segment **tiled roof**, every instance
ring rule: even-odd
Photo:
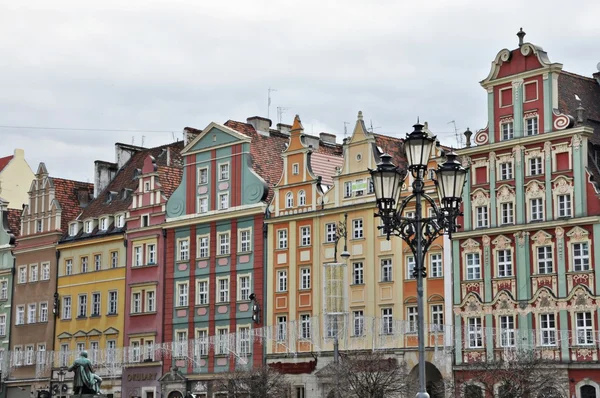
[[[0,173],[8,163],[12,160],[14,156],[13,155],[9,155],[11,156],[8,156],[0,158]]]
[[[153,148],[146,149],[135,153],[129,160],[117,173],[113,179],[97,197],[92,200],[79,217],[80,221],[89,218],[97,218],[102,215],[109,214],[114,214],[127,211],[132,201],[132,195],[123,196],[123,191],[126,189],[133,191],[137,190],[138,181],[135,177],[137,169],[142,169],[145,160],[148,155],[153,156],[159,169],[170,164],[172,168],[182,167],[183,163],[181,152],[184,146],[184,141],[178,141],[173,143]],[[111,200],[107,200],[109,192],[115,192]],[[172,192],[171,183],[168,180],[166,184]],[[170,173],[166,170],[167,179],[171,178]],[[112,232],[112,226],[108,229],[108,233]],[[95,235],[97,231],[93,231],[91,235]]]
[[[21,217],[22,210],[20,209],[7,209],[8,220],[9,228],[10,232],[17,237],[20,235]]]
[[[375,138],[376,143],[382,152],[378,154],[386,153],[392,156],[392,161],[395,165],[400,167],[402,169],[406,168],[406,163],[407,161],[404,152],[404,140],[399,138],[377,134],[372,134]],[[379,162],[379,159],[376,160]]]
[[[183,171],[182,167],[158,166],[159,179],[163,193],[166,197],[168,199],[179,185],[181,181],[182,177]]]
[[[67,231],[68,223],[75,219],[79,215],[82,210],[79,199],[78,193],[80,190],[85,191],[87,190],[89,195],[93,195],[93,184],[71,180],[51,177],[52,182],[55,190],[55,197],[58,201],[62,209],[61,218],[61,231]]]
[[[584,124],[596,129],[592,138],[592,144],[600,145],[600,129],[597,128],[600,126],[600,85],[595,79],[563,71],[559,75],[558,79],[559,101],[559,111],[577,118],[577,109],[580,103],[576,98],[577,95],[581,100],[581,104],[585,111],[586,122]]]
[[[343,163],[343,158],[340,156],[334,156],[328,155],[321,153],[313,153],[310,158],[310,162],[311,168],[314,174],[322,177],[322,182],[324,185],[333,186],[333,176],[336,175],[336,168],[341,167]]]

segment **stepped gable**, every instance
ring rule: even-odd
[[[11,155],[4,157],[0,158],[0,172],[5,168],[8,163],[12,160],[14,156],[12,155]]]
[[[135,153],[122,168],[118,171],[116,175],[103,191],[98,194],[98,197],[93,200],[80,215],[79,220],[84,220],[88,218],[96,218],[102,215],[109,214],[113,214],[127,211],[132,201],[132,195],[121,195],[125,188],[134,191],[138,188],[138,180],[135,175],[143,168],[144,161],[149,154],[155,158],[160,174],[160,168],[164,166],[163,175],[168,176],[166,185],[171,186],[169,180],[174,172],[170,169],[181,168],[183,164],[183,160],[181,153],[184,146],[184,141],[178,141],[173,143],[153,148],[141,150]],[[107,233],[114,232],[114,224],[109,227]],[[91,235],[95,235],[97,231],[97,227]],[[171,192],[175,189],[170,187]],[[116,195],[111,195],[111,193],[116,193]],[[174,174],[173,178],[177,178]],[[78,233],[81,235],[82,231]]]
[[[77,218],[82,210],[77,192],[87,190],[91,196],[93,194],[94,188],[93,184],[85,182],[52,177],[49,177],[52,183],[55,191],[55,197],[58,201],[62,210],[61,215],[61,224],[60,229],[64,232],[68,230],[68,223]]]
[[[592,78],[583,76],[568,72],[562,71],[558,77],[559,105],[559,110],[563,113],[571,115],[577,119],[577,108],[581,105],[585,109],[584,114],[584,119],[586,119],[583,124],[594,128],[594,134],[591,138],[592,143],[596,145],[600,145],[600,86],[599,82]],[[576,99],[576,96],[580,98],[581,102]]]
[[[17,238],[20,234],[21,220],[21,216],[22,210],[18,209],[7,209],[9,232]]]

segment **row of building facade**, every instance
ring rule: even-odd
[[[594,260],[600,255],[600,212],[598,151],[600,128],[600,75],[589,78],[563,71],[540,47],[524,42],[521,34],[518,49],[499,51],[488,77],[480,83],[488,92],[488,126],[473,136],[466,132],[467,146],[457,151],[469,171],[460,233],[438,239],[428,251],[424,314],[417,314],[414,258],[400,238],[387,239],[380,233],[370,172],[385,152],[391,154],[395,164],[405,168],[402,139],[370,133],[359,112],[352,135],[339,144],[331,134],[305,135],[299,116],[291,125],[278,124],[274,130],[269,119],[253,117],[244,122],[211,123],[202,130],[186,127],[185,140],[150,149],[116,143],[115,162],[96,161],[94,184],[53,177],[41,162],[16,205],[0,200],[0,360],[3,397],[60,396],[72,392],[72,374],[64,370],[85,349],[103,380],[102,389],[113,397],[178,398],[190,393],[200,397],[222,397],[214,374],[266,363],[289,375],[294,398],[328,396],[335,343],[341,351],[389,349],[413,370],[417,362],[417,316],[426,318],[427,378],[431,386],[457,376],[468,381],[470,363],[503,355],[507,350],[533,347],[562,366],[568,396],[596,397],[600,392],[597,288],[600,276]],[[425,191],[436,196],[432,170],[442,161],[445,148],[438,145],[430,162]]]

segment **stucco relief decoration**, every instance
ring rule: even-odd
[[[537,181],[536,180],[532,180],[531,182],[526,185],[527,186],[526,191],[526,197],[529,198],[543,198],[545,195],[545,190],[544,186]]]
[[[490,170],[493,174],[494,173],[496,169],[495,165],[496,153],[492,151],[489,155],[489,160]]]
[[[536,111],[532,111],[534,112],[528,112],[524,114],[524,119],[533,118],[540,116],[538,115],[540,114]]]
[[[569,308],[575,311],[588,310],[590,309],[595,310],[596,306],[593,299],[591,298],[589,294],[584,288],[580,287],[575,289],[576,290],[569,301]]]
[[[483,235],[482,238],[482,242],[485,247],[488,247],[490,244],[490,237],[486,235]]]
[[[586,241],[588,240],[589,232],[582,228],[577,226],[577,227],[572,228],[567,234],[567,235],[570,239],[571,242]]]
[[[470,157],[466,156],[462,156],[461,159],[461,163],[463,167],[469,167],[471,163],[471,161]]]
[[[553,190],[555,194],[564,194],[573,193],[574,188],[573,187],[572,182],[563,177],[559,177],[554,183],[553,188]]]
[[[478,298],[475,295],[471,294],[466,300],[463,306],[463,312],[466,313],[478,313],[482,311],[482,304]]]
[[[546,161],[551,159],[551,155],[552,145],[550,141],[546,141],[544,144],[544,149]]]
[[[464,250],[462,251],[467,252],[476,252],[480,249],[480,244],[476,241],[472,239],[467,239],[461,246]]]
[[[484,129],[479,130],[475,133],[474,140],[475,144],[479,145],[483,145],[488,143],[489,141],[489,130],[487,127]]]
[[[167,203],[167,213],[169,217],[175,217],[183,215],[185,211],[185,201],[183,198],[179,198],[172,195]]]
[[[515,192],[510,186],[504,185],[498,190],[497,197],[498,202],[507,202],[514,201],[515,199]]]
[[[521,87],[523,84],[523,79],[519,79],[512,82],[512,84],[513,90],[515,103],[516,102],[518,102],[520,97],[519,96],[520,91]]]
[[[549,292],[545,287],[539,293],[535,301],[535,306],[533,312],[547,312],[558,305],[555,299]]]
[[[501,250],[510,248],[510,246],[511,240],[506,237],[502,235],[500,235],[495,239],[491,242],[495,245],[495,250]]]
[[[555,230],[555,235],[557,239],[563,239],[564,237],[564,229],[561,227],[557,227]]]
[[[574,117],[566,114],[561,113],[558,109],[553,109],[554,122],[553,126],[555,130],[563,130],[574,126],[576,121]]]
[[[581,136],[578,134],[574,134],[576,135],[573,135],[571,143],[572,146],[575,151],[578,151],[581,146],[582,142]]]
[[[538,231],[530,238],[538,245],[542,245],[540,246],[548,245],[551,243],[552,235],[549,234],[543,231]]]
[[[565,152],[569,152],[569,144],[565,142],[563,142],[552,146],[553,148],[553,152],[556,153]]]
[[[476,191],[472,197],[472,201],[475,205],[476,206],[483,206],[488,204],[489,202],[489,195],[484,191],[480,189]]]
[[[244,187],[244,193],[245,199],[251,203],[255,203],[261,200],[264,194],[265,188],[264,184],[260,183],[254,183],[248,185]]]
[[[516,233],[515,232],[514,236],[518,245],[522,248],[525,244],[526,239],[529,235],[529,232],[525,232],[521,231]]]

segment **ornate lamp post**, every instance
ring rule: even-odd
[[[426,393],[423,302],[423,280],[426,276],[425,261],[425,254],[435,239],[446,233],[450,235],[457,229],[456,219],[460,214],[460,207],[467,170],[458,162],[456,153],[450,152],[446,154],[446,162],[437,168],[435,181],[440,202],[439,206],[424,190],[424,177],[436,138],[430,136],[423,130],[423,126],[417,122],[412,133],[405,138],[405,149],[408,162],[408,170],[414,177],[412,193],[400,202],[400,192],[405,175],[391,161],[391,155],[383,154],[376,170],[371,170],[375,191],[378,210],[377,216],[382,217],[383,223],[381,227],[389,239],[391,235],[399,236],[408,244],[415,258],[415,266],[413,274],[417,281],[418,313],[419,391],[416,398],[428,398],[430,394]],[[415,217],[410,218],[403,216],[404,211],[411,202],[415,202]],[[424,200],[432,209],[431,217],[423,217],[423,204]]]

